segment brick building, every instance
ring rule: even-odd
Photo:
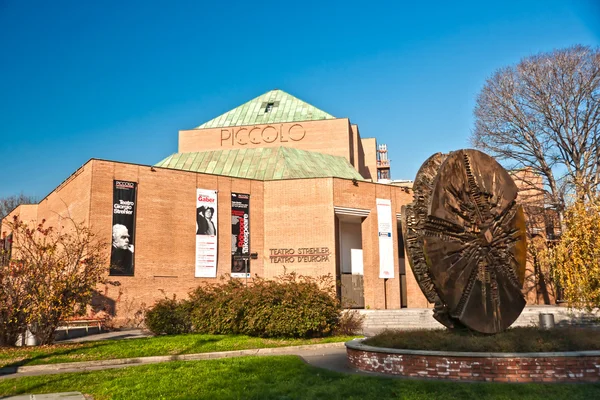
[[[37,204],[19,206],[7,218],[17,215],[24,221],[46,220],[48,225],[60,226],[63,217],[86,223],[114,246],[107,249],[107,258],[116,255],[116,236],[122,235],[131,253],[124,269],[111,268],[111,280],[119,280],[120,286],[99,287],[99,294],[120,320],[131,317],[136,311],[167,295],[181,298],[202,282],[213,282],[228,273],[242,280],[254,274],[271,279],[286,270],[308,275],[333,274],[343,283],[340,294],[348,306],[376,309],[428,306],[405,260],[399,220],[401,206],[412,201],[411,189],[384,183],[390,178],[386,147],[377,145],[375,138],[361,138],[358,126],[346,118],[337,118],[280,90],[272,90],[196,128],[179,131],[179,150],[153,166],[91,159]],[[200,232],[208,219],[212,229],[207,233]],[[4,236],[9,233],[3,223]]]

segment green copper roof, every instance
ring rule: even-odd
[[[271,180],[305,178],[330,177],[364,180],[345,158],[341,157],[306,151],[285,147],[277,147],[273,148],[251,148],[185,153],[176,153],[159,162],[155,166],[203,173],[259,180]]]
[[[201,129],[249,125],[305,121],[314,120],[335,119],[335,117],[281,90],[275,89],[257,97],[242,105],[219,116],[197,127],[196,129]]]

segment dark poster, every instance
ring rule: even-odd
[[[12,244],[12,240],[13,236],[12,233],[2,239],[0,239],[0,265],[7,265],[9,262],[11,258]]]
[[[115,180],[113,192],[113,210],[112,243],[110,269],[110,275],[125,276],[134,276],[134,254],[135,232],[135,207],[137,183],[133,182]]]
[[[249,210],[249,194],[244,194],[232,193],[232,205],[231,209],[232,216],[231,220],[232,226],[232,261],[231,276],[241,278],[250,277],[250,249]]]

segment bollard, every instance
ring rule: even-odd
[[[30,330],[29,327],[24,334],[19,334],[17,341],[14,345],[20,347],[25,346],[37,346],[38,344],[37,338],[35,336]]]
[[[551,329],[555,327],[554,314],[550,313],[540,313],[539,316],[539,328],[542,329],[546,330]]]
[[[34,346],[38,345],[37,340],[37,339],[32,332],[28,329],[25,334],[25,346]]]

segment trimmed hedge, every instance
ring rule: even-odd
[[[339,331],[348,332],[348,316],[342,317],[342,307],[335,294],[335,282],[330,275],[315,278],[299,276],[293,272],[270,280],[255,277],[246,285],[245,281],[233,279],[212,285],[203,285],[191,292],[188,300],[166,299],[158,302],[146,315],[146,326],[156,334],[200,333],[221,334],[242,334],[261,337],[281,337],[304,338],[327,336]],[[351,320],[352,330],[360,329],[362,325],[361,318],[355,315]]]

